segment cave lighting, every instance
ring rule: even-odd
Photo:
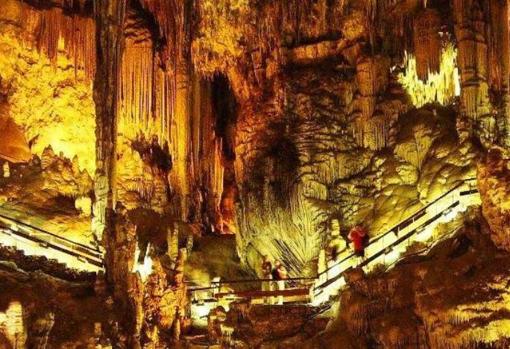
[[[438,73],[433,73],[429,72],[427,80],[423,82],[418,76],[416,58],[412,55],[406,52],[405,57],[405,72],[398,74],[398,79],[406,91],[414,106],[418,108],[429,103],[437,102],[443,105],[447,105],[451,103],[455,97],[460,96],[460,77],[457,65],[457,50],[452,43],[447,43],[442,50],[440,64],[440,69]]]
[[[18,301],[14,301],[9,304],[7,310],[4,312],[0,312],[0,328],[5,335],[7,340],[9,341],[13,348],[24,348],[27,334],[26,331],[23,318],[23,307]]]
[[[144,283],[147,278],[152,272],[152,268],[153,264],[152,260],[150,257],[148,251],[146,254],[143,263],[139,263],[138,260],[140,254],[140,250],[138,245],[136,249],[134,263],[132,272],[135,273],[139,273],[139,274],[141,278]],[[149,251],[149,245],[146,250]]]

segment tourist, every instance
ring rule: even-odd
[[[365,257],[365,250],[366,244],[368,237],[368,235],[365,229],[361,226],[356,226],[350,230],[348,237],[353,243],[354,251],[356,255],[362,258]]]
[[[272,264],[268,256],[264,254],[261,267],[262,273],[262,279],[265,281],[262,281],[262,291],[272,291],[273,289],[271,280],[273,279],[272,274]],[[273,297],[263,299],[266,303],[269,299],[269,303],[272,304],[273,302]]]
[[[275,268],[273,270],[273,277],[276,281],[278,291],[282,291],[285,290],[285,281],[287,278],[287,271],[285,267],[278,260],[275,264]],[[283,304],[283,300],[284,298],[282,293],[278,297],[278,302],[277,304],[281,305]]]

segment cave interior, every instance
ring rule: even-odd
[[[510,349],[510,2],[506,0],[0,0],[0,348],[141,348],[468,349]]]

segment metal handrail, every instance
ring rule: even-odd
[[[421,231],[421,228],[428,225],[442,216],[443,212],[452,209],[460,204],[460,200],[457,200],[440,213],[432,217],[422,224],[392,243],[368,258],[358,265],[358,267],[362,267],[366,265],[382,255],[389,249],[407,240],[412,236]],[[314,288],[314,292],[319,289],[325,288],[326,287],[340,279],[345,272],[353,267],[349,267],[339,273],[334,277],[315,287]],[[423,210],[428,208],[454,191],[460,188],[465,182],[473,180],[474,179],[467,179],[449,191],[439,197],[417,212],[418,213]],[[325,271],[326,272],[330,270],[341,263],[336,263]],[[465,195],[477,192],[477,190],[469,190]],[[393,228],[383,235],[387,235],[388,233],[395,232]],[[355,255],[353,253],[341,261],[343,261]],[[367,247],[373,244],[374,242],[379,241],[379,237],[367,246]],[[405,220],[405,221],[409,221],[411,217]]]
[[[392,233],[397,233],[402,229],[407,227],[426,214],[426,210],[455,191],[462,187],[466,183],[476,180],[476,178],[469,178],[461,181],[455,186],[432,201],[405,219],[401,221],[385,232],[372,239],[366,247],[371,246],[386,236]],[[445,210],[452,209],[461,203],[457,200],[440,213],[435,215],[422,224],[384,248],[359,264],[359,266],[364,266],[373,261],[390,248],[394,247],[407,240],[412,236],[421,231],[421,228],[430,224],[440,218]],[[208,287],[191,288],[190,291],[212,290],[217,288],[224,284],[276,281],[273,279],[252,279],[250,280],[221,280]],[[301,277],[285,279],[285,281],[303,281],[318,280],[323,275],[347,260],[355,256],[355,253],[351,253],[314,277]],[[313,287],[313,291],[326,287],[338,280],[349,268],[347,268],[331,279],[327,280],[323,283]],[[461,195],[469,195],[478,191],[473,189],[461,193]]]
[[[9,234],[16,233],[17,236],[22,237],[28,240],[38,243],[43,243],[47,245],[45,246],[50,248],[64,253],[71,256],[78,258],[83,258],[88,263],[99,267],[103,267],[102,259],[89,256],[85,256],[77,252],[64,248],[60,246],[44,240],[38,238],[32,235],[19,232],[15,232],[11,230],[8,230]]]
[[[302,277],[288,278],[279,280],[273,279],[248,279],[226,280],[222,280],[215,282],[211,282],[211,286],[203,286],[193,287],[187,288],[191,291],[196,291],[209,290],[216,289],[224,285],[235,284],[246,284],[260,282],[266,282],[283,281],[287,282],[298,281],[313,281],[317,279],[316,275],[315,277]],[[186,283],[191,283],[191,281],[187,281]]]
[[[61,242],[65,246],[69,247],[76,251],[83,252],[81,253],[91,255],[99,258],[103,255],[99,249],[93,249],[92,247],[73,241],[37,227],[19,220],[5,215],[0,213],[0,218],[10,221],[22,226],[27,227],[48,236]],[[8,229],[13,232],[18,233],[13,229]]]
[[[441,200],[445,197],[461,187],[467,182],[476,180],[476,178],[469,178],[463,180],[456,185],[451,189],[432,201],[411,215],[407,218],[401,221],[388,230],[384,233],[377,236],[373,239],[370,240],[366,247],[368,247],[377,242],[388,235],[392,233],[397,232],[413,223],[412,219],[416,217],[421,214],[424,214],[426,210],[436,203]],[[319,277],[328,272],[335,267],[339,265],[345,261],[355,256],[355,253],[352,253],[340,261],[329,267],[325,270],[318,274],[318,278]],[[404,225],[404,223],[408,223]]]

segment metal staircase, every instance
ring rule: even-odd
[[[0,245],[9,246],[21,251],[26,255],[45,256],[49,259],[54,259],[58,262],[64,264],[69,268],[81,271],[97,272],[103,269],[103,253],[97,248],[73,241],[19,220],[0,212]]]
[[[349,249],[344,250],[339,256],[337,260],[329,265],[326,270],[322,271],[314,278],[294,278],[287,281],[309,284],[306,286],[299,286],[295,288],[289,288],[284,291],[262,291],[258,290],[237,292],[235,291],[221,292],[221,286],[235,284],[255,285],[267,280],[223,280],[208,287],[190,288],[193,295],[192,313],[199,314],[208,314],[207,308],[211,307],[226,296],[261,300],[278,295],[284,295],[289,303],[294,301],[297,293],[302,296],[306,294],[306,298],[312,305],[319,305],[328,302],[332,296],[335,296],[346,283],[345,278],[345,273],[354,268],[361,267],[366,273],[378,265],[389,267],[393,266],[404,253],[409,245],[415,242],[425,242],[431,239],[434,228],[440,223],[452,221],[457,215],[471,206],[480,204],[480,199],[476,185],[476,178],[470,178],[461,181],[451,189],[441,195],[417,211],[410,213],[407,217],[391,228],[370,240],[365,250],[365,258],[359,258]],[[440,240],[434,240],[434,244],[446,238],[459,229],[459,227],[454,227],[449,232],[442,235]],[[307,288],[308,292],[303,292],[303,287]],[[302,297],[297,301],[302,301]]]
[[[336,294],[345,284],[344,273],[352,269],[360,267],[367,272],[371,270],[377,265],[391,265],[402,255],[410,244],[419,241],[426,242],[431,236],[434,229],[439,223],[451,221],[457,214],[464,211],[470,206],[480,204],[480,199],[476,185],[476,178],[471,178],[462,181],[448,191],[432,201],[424,207],[413,213],[387,231],[371,239],[365,250],[365,258],[361,259],[348,250],[340,254],[339,261],[333,263],[325,270],[319,273],[317,280],[313,288],[313,304],[319,304],[328,301],[330,297]]]

